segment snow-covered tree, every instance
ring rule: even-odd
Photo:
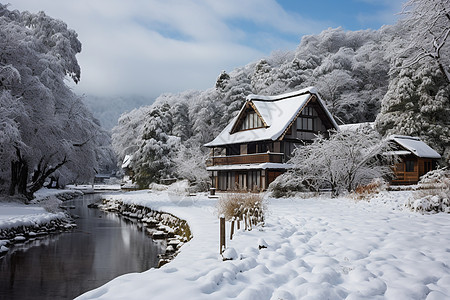
[[[408,44],[399,59],[407,58],[403,63],[403,67],[409,67],[426,58],[432,59],[437,65],[445,79],[450,85],[450,6],[448,0],[409,0],[404,6],[403,13],[405,16],[404,25],[409,31]]]
[[[197,187],[202,190],[206,190],[209,184],[210,178],[207,170],[206,169],[206,162],[209,154],[207,149],[202,151],[202,145],[194,145],[190,144],[188,145],[181,145],[176,157],[175,157],[174,161],[176,168],[177,175],[181,178],[186,179],[193,185]]]
[[[112,147],[116,155],[119,166],[121,165],[126,155],[131,155],[137,151],[142,143],[142,139],[145,122],[146,117],[150,109],[150,106],[145,106],[138,109],[133,109],[132,111],[124,113],[121,115],[118,121],[118,125],[113,128],[112,133]]]
[[[322,97],[325,101],[330,112],[335,116],[338,111],[338,106],[343,100],[341,99],[343,91],[347,91],[352,88],[356,87],[357,81],[351,76],[351,72],[340,69],[335,69],[332,71],[322,76],[317,78],[316,88],[319,90]]]
[[[447,84],[440,71],[430,60],[428,63],[417,63],[414,68],[400,69],[390,82],[388,91],[383,99],[381,111],[376,120],[376,128],[382,135],[399,134],[414,136],[418,136],[444,156],[443,164],[448,163],[450,156],[450,84]]]
[[[202,91],[188,91],[176,94],[165,94],[158,97],[153,105],[142,108],[143,112],[136,112],[125,114],[119,119],[119,124],[113,131],[113,144],[120,161],[128,154],[133,154],[134,168],[139,168],[138,161],[148,163],[153,160],[153,155],[146,155],[143,146],[161,148],[168,137],[177,137],[180,141],[180,147],[160,151],[170,160],[160,166],[166,166],[169,172],[153,172],[154,176],[146,176],[157,181],[163,176],[174,176],[180,178],[189,178],[174,160],[181,158],[196,160],[206,152],[201,145],[212,140],[238,113],[249,94],[261,94],[272,95],[282,93],[312,85],[317,85],[331,109],[345,122],[360,122],[373,121],[379,110],[381,100],[386,91],[388,83],[389,60],[385,56],[385,51],[397,29],[390,27],[384,27],[378,31],[370,30],[353,32],[340,29],[327,29],[318,35],[304,36],[296,51],[276,51],[267,57],[231,71],[220,73],[213,88]],[[152,110],[160,111],[166,103],[170,107],[166,113],[171,117],[162,123],[160,114],[148,114]],[[144,128],[154,128],[156,133],[152,139],[144,138]],[[157,156],[155,161],[161,161]]]
[[[148,121],[144,126],[143,130],[142,141],[138,150],[134,153],[130,166],[135,171],[134,179],[142,189],[148,186],[152,182],[158,182],[162,179],[174,177],[174,167],[173,159],[180,143],[180,138],[172,135],[171,131],[173,127],[171,109],[170,105],[166,103],[162,103],[151,108],[146,117]]]
[[[0,180],[2,193],[8,192],[13,195],[19,193],[30,199],[36,190],[40,189],[50,175],[58,176],[62,182],[75,181],[91,181],[98,170],[98,159],[110,154],[107,150],[108,136],[75,94],[67,86],[64,81],[68,77],[77,83],[80,78],[80,68],[75,57],[81,50],[81,45],[75,32],[67,28],[65,23],[47,16],[42,12],[35,14],[27,12],[9,11],[6,5],[0,5],[0,85],[2,112],[0,121],[8,130],[6,134],[7,145],[1,145],[2,154]]]
[[[319,136],[312,144],[301,146],[294,150],[294,154],[289,162],[293,165],[293,169],[281,175],[268,187],[273,190],[280,189],[284,189],[286,185],[290,187],[295,186],[306,189],[317,191],[321,188],[331,188],[333,196],[341,194],[343,192],[350,192],[358,186],[367,184],[375,178],[379,178],[392,175],[392,171],[391,167],[394,161],[394,157],[383,154],[391,148],[387,140],[381,140],[374,131],[366,130],[360,131],[349,131],[332,133],[329,139]]]

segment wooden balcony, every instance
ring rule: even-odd
[[[212,165],[223,165],[246,164],[270,163],[282,163],[284,154],[282,153],[258,153],[254,154],[239,155],[227,156],[220,156],[212,157]]]

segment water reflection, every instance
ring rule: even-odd
[[[6,256],[0,260],[0,299],[71,299],[89,290],[99,286],[120,275],[132,272],[141,272],[157,265],[158,261],[157,254],[162,253],[161,242],[152,241],[146,234],[142,227],[120,218],[116,214],[102,212],[96,209],[88,209],[87,205],[95,201],[95,195],[86,195],[68,204],[77,206],[70,212],[81,217],[76,220],[78,227],[74,232],[53,235],[22,244],[14,246]]]

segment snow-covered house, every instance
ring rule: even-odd
[[[394,153],[400,157],[401,161],[395,165],[394,170],[396,178],[392,182],[392,184],[415,184],[419,181],[420,177],[427,173],[429,171],[435,169],[437,160],[441,158],[440,154],[418,138],[409,136],[392,135],[388,138],[394,142]]]
[[[317,133],[327,134],[330,129],[338,130],[338,126],[332,116],[323,103],[314,87],[304,89],[276,96],[269,96],[249,95],[239,113],[214,140],[204,145],[212,149],[212,155],[211,164],[206,169],[212,172],[213,186],[219,190],[265,190],[274,179],[291,167],[287,162],[296,146],[313,141]]]

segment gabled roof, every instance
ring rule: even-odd
[[[214,140],[204,145],[207,147],[221,146],[229,144],[233,144],[257,141],[270,140],[274,141],[280,138],[313,96],[317,97],[317,101],[324,111],[334,127],[338,130],[338,126],[333,118],[323,103],[314,87],[310,87],[301,90],[280,95],[274,96],[269,96],[251,95],[247,96],[246,101],[240,112],[225,128]],[[249,103],[254,108],[256,112],[263,120],[266,127],[234,132],[232,130],[239,118],[243,116],[245,110]]]
[[[410,153],[418,157],[425,158],[431,158],[440,159],[441,155],[417,137],[393,135],[388,138],[395,142]]]

